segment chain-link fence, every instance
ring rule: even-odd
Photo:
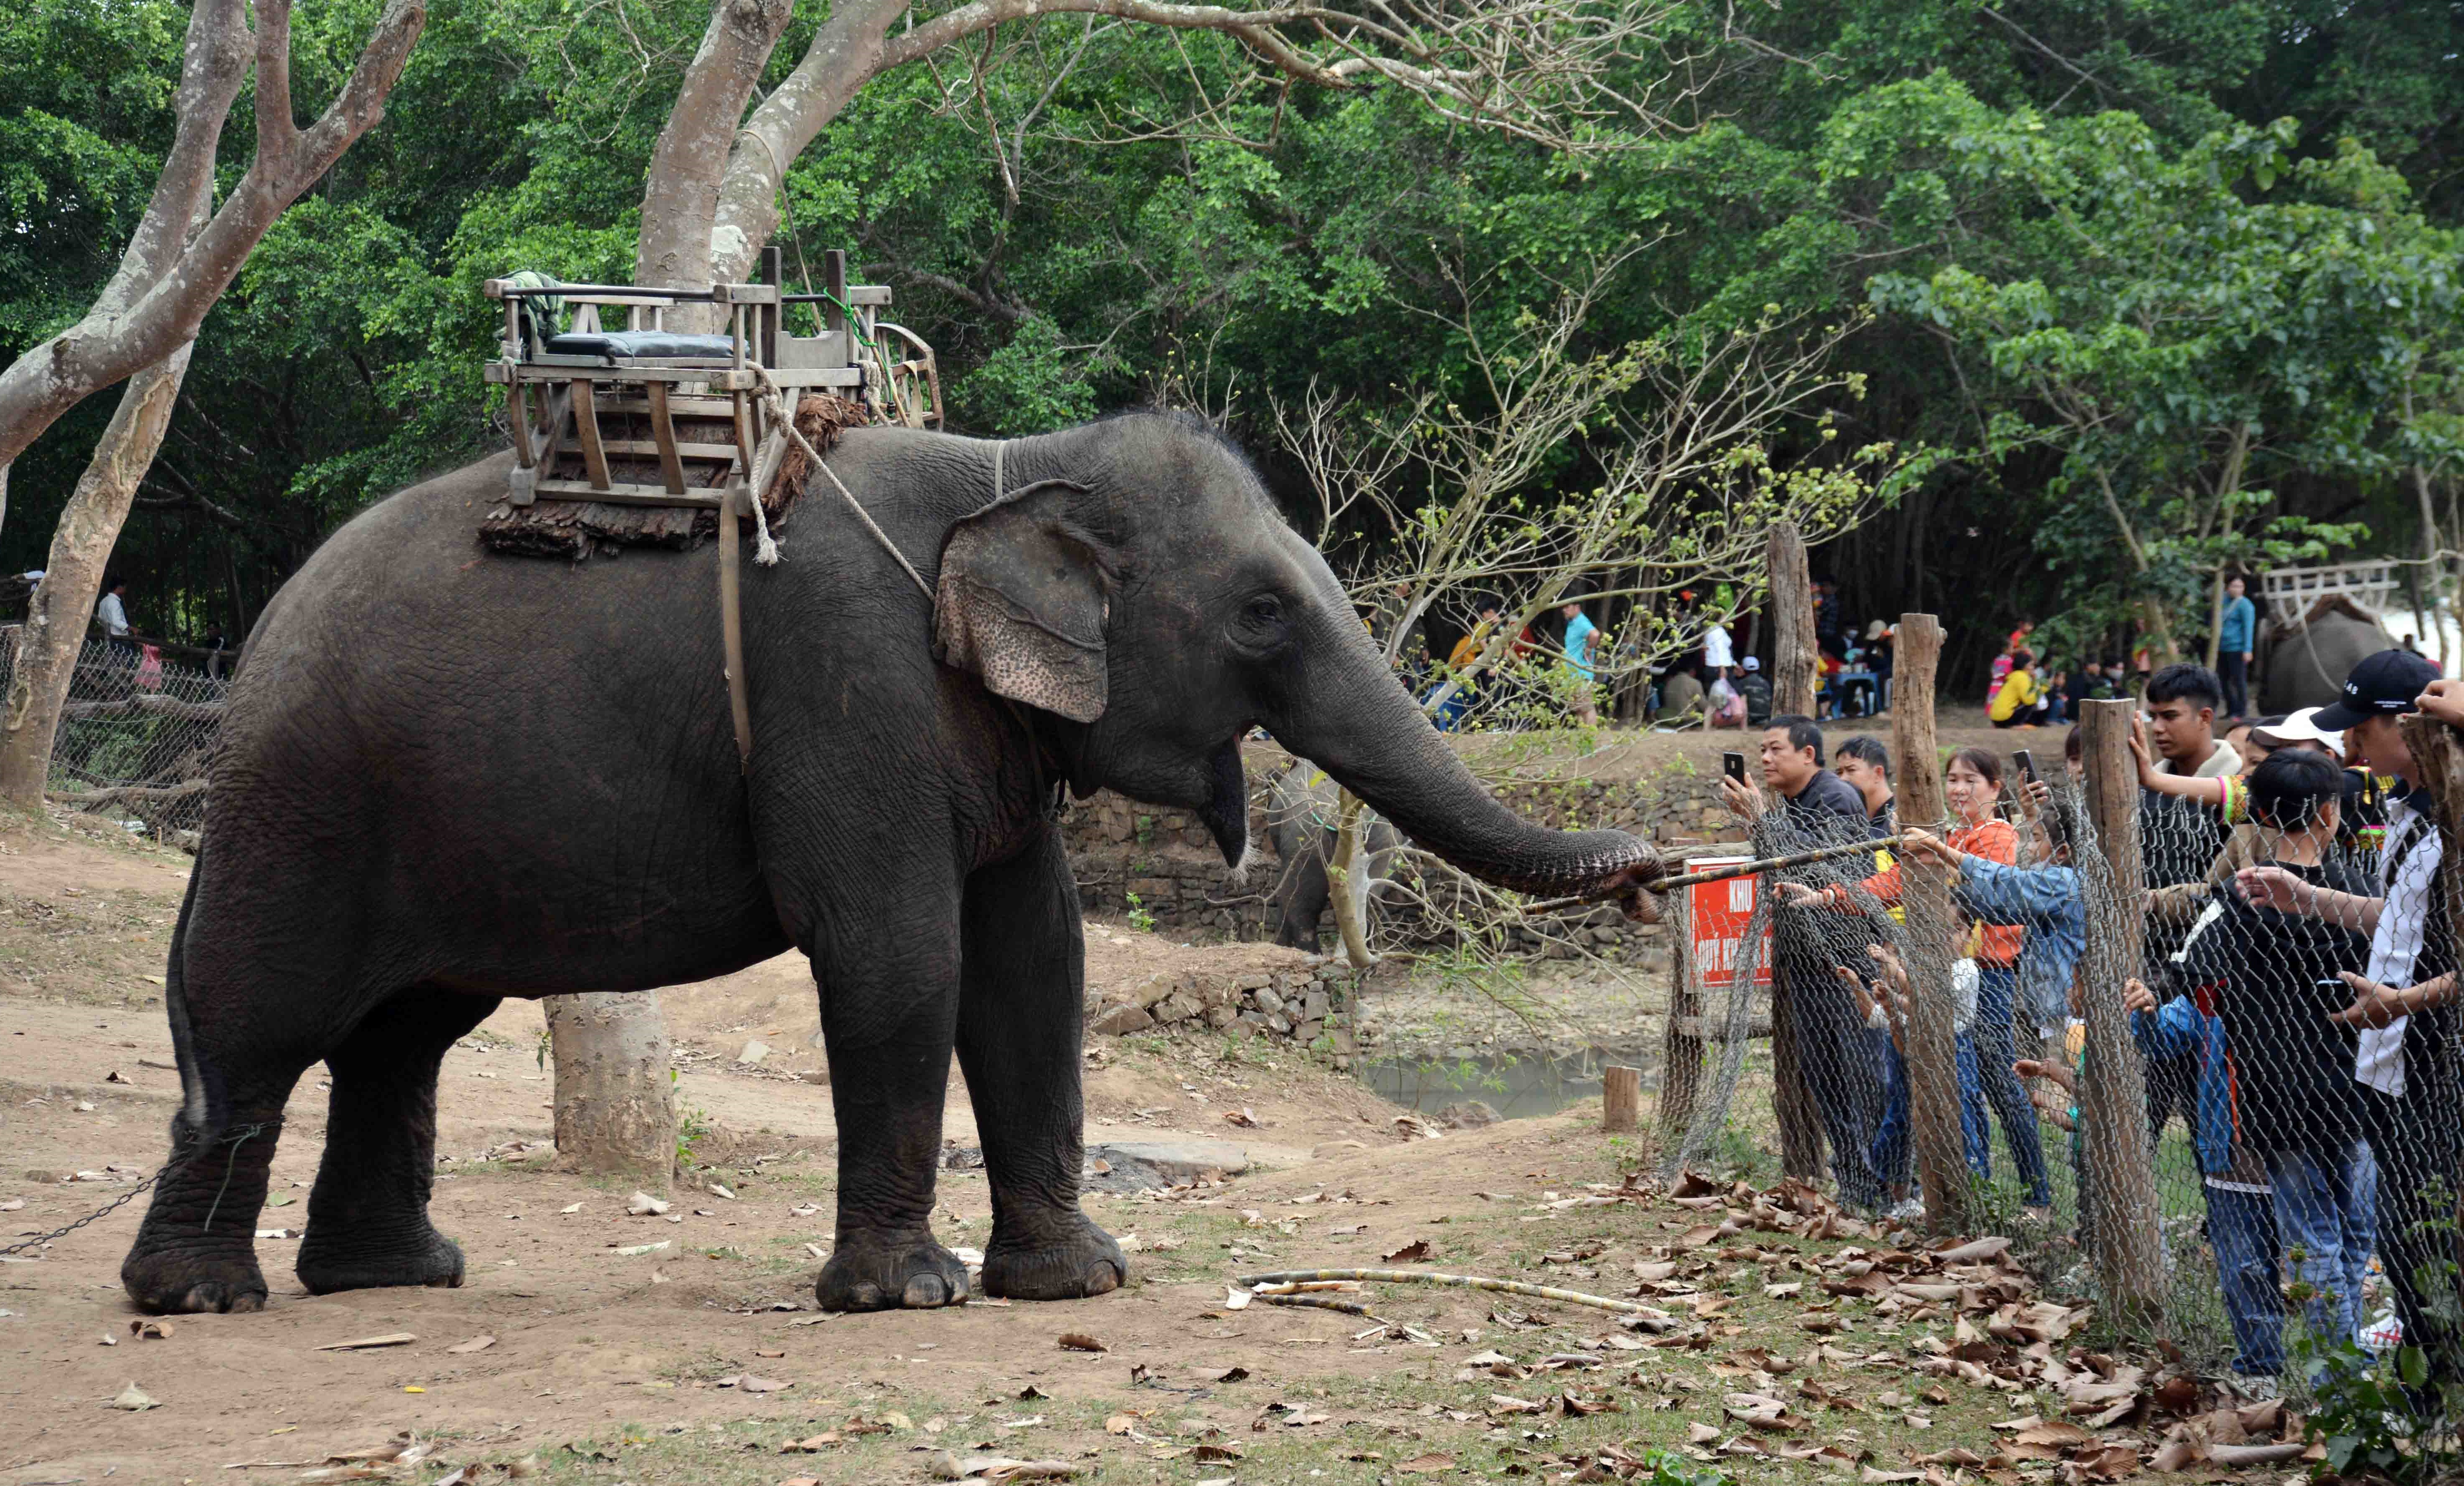
[[[226,682],[201,670],[164,657],[157,649],[138,643],[94,639],[82,647],[54,743],[48,792],[55,804],[113,817],[170,841],[192,846],[207,802],[207,765],[219,732]],[[22,632],[17,627],[0,628],[0,696],[14,676]]]
[[[1949,763],[1946,817],[1891,846],[1853,846],[1911,826],[1869,823],[1839,798],[1775,801],[1749,827],[1755,859],[1848,845],[1848,854],[1693,890],[1674,904],[1679,955],[1662,1083],[1662,1172],[1771,1163],[1832,1183],[1844,1205],[1921,1231],[1929,1216],[1922,1126],[1931,1106],[1958,1231],[2008,1234],[2013,1254],[2057,1292],[2095,1301],[2116,1322],[2140,1320],[2207,1370],[2304,1390],[2381,1358],[2395,1397],[2436,1408],[2441,1379],[2456,1379],[2456,1168],[2464,1148],[2453,1012],[2440,1008],[2395,1020],[2345,977],[2409,987],[2452,972],[2454,963],[2438,826],[2381,782],[2319,750],[2281,751],[2241,776],[2116,791],[2134,852],[2107,853],[2075,782],[2054,780],[2032,810],[2010,763],[1963,749]],[[1924,1026],[1948,1024],[1947,1047],[1926,1055]]]

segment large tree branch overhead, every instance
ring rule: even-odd
[[[1031,24],[1049,15],[1090,14],[1183,31],[1211,32],[1237,39],[1261,68],[1304,83],[1334,89],[1403,87],[1452,120],[1514,135],[1554,149],[1588,150],[1684,125],[1678,115],[1711,78],[1707,65],[1667,50],[1674,0],[1374,0],[1345,10],[1306,0],[1251,5],[1189,4],[1167,0],[970,0],[927,15],[905,0],[843,0],[832,7],[800,63],[744,122],[715,180],[715,209],[708,224],[707,277],[742,278],[777,227],[783,172],[871,78],[1005,24]],[[654,170],[645,193],[645,264],[651,221],[658,220],[665,244],[684,231],[668,213],[673,203],[701,197],[703,188],[661,173],[714,168],[680,152]],[[722,90],[698,75],[742,66],[742,59],[706,47],[688,74],[682,97],[698,101]],[[720,0],[722,10],[753,0]]]
[[[304,132],[294,123],[289,80],[289,0],[255,0],[256,27],[252,35],[242,0],[198,0],[187,35],[175,140],[148,208],[111,283],[80,322],[29,350],[0,374],[0,474],[57,418],[87,396],[154,364],[187,344],[275,220],[377,122],[426,20],[426,0],[388,0],[340,96]],[[253,55],[257,75],[257,143],[251,167],[193,238],[187,230],[211,190],[214,149]]]

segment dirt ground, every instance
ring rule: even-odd
[[[693,1169],[664,1216],[627,1216],[627,1191],[542,1169],[551,1123],[536,1006],[509,1005],[446,1060],[435,1218],[469,1258],[464,1288],[307,1296],[289,1273],[325,1113],[313,1072],[292,1104],[260,1234],[272,1301],[264,1314],[172,1318],[166,1338],[141,1337],[116,1274],[140,1210],[133,1205],[0,1270],[0,1484],[396,1479],[438,1486],[518,1474],[555,1482],[921,1482],[976,1453],[1060,1461],[1095,1481],[1220,1482],[1571,1477],[1599,1449],[1678,1448],[1746,1479],[1842,1478],[1963,1449],[2003,1481],[2051,1477],[2051,1455],[2013,1459],[1993,1425],[2065,1408],[2042,1379],[1972,1386],[1913,1371],[1947,1348],[1956,1316],[1851,1314],[1815,1325],[1799,1292],[1818,1266],[1858,1265],[1855,1243],[1723,1227],[1715,1254],[1703,1206],[1602,1197],[1646,1152],[1639,1138],[1603,1136],[1595,1105],[1414,1141],[1366,1090],[1287,1050],[1127,1038],[1089,1054],[1089,1140],[1234,1139],[1254,1165],[1221,1187],[1088,1199],[1089,1209],[1132,1250],[1132,1283],[1097,1300],[836,1318],[811,1311],[810,1284],[833,1220],[833,1120],[821,1064],[807,973],[792,955],[715,982],[660,992],[677,1040]],[[0,836],[0,1242],[68,1224],[161,1162],[178,1089],[160,1001],[163,952],[188,862],[120,838],[53,827]],[[1371,1265],[1398,1262],[1649,1298],[1685,1313],[1676,1341],[1620,1331],[1609,1313],[1471,1291],[1408,1287],[1362,1296],[1378,1318],[1227,1302],[1227,1279],[1261,1269]],[[982,1172],[945,1172],[938,1227],[944,1243],[980,1249],[991,1225]],[[1142,969],[1179,950],[1110,924],[1089,933],[1094,974]],[[1741,1425],[1740,1390],[1788,1396],[1793,1423]],[[414,1456],[388,1466],[328,1462],[410,1432]],[[964,1086],[953,1077],[947,1135],[975,1143]],[[322,1349],[386,1333],[408,1338],[384,1348]],[[735,1061],[749,1040],[773,1050],[757,1067]],[[158,1407],[112,1408],[132,1386]]]

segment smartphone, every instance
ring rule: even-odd
[[[1742,785],[1747,781],[1745,755],[1741,752],[1729,751],[1723,754],[1724,771],[1728,778]]]
[[[2039,778],[2033,757],[2032,749],[2021,749],[2013,752],[2012,756],[2019,773],[2023,780],[2032,784],[2039,782]]]

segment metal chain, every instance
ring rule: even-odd
[[[110,1214],[154,1187],[184,1159],[183,1153],[176,1151],[157,1171],[103,1207],[56,1231],[0,1248],[0,1255],[11,1254],[51,1244]],[[255,1122],[229,1133],[213,1143],[235,1146],[252,1138],[280,1129],[282,1120]]]
[[[14,1244],[0,1248],[0,1254],[11,1254],[50,1244],[89,1225],[109,1214],[153,1187],[176,1161],[176,1156],[155,1173],[104,1207],[56,1231]]]

